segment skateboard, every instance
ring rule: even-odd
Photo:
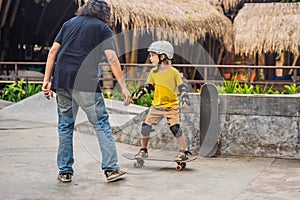
[[[174,162],[176,162],[177,163],[176,170],[179,171],[183,170],[186,166],[186,163],[196,160],[198,157],[196,156],[192,157],[185,161],[175,161],[174,159],[158,157],[154,157],[150,156],[144,159],[137,159],[135,158],[135,154],[127,153],[123,153],[122,156],[130,160],[135,160],[136,162],[132,165],[136,168],[140,168],[144,166],[144,164],[145,160],[154,161]]]
[[[215,155],[218,149],[219,142],[218,137],[219,137],[218,118],[218,92],[216,86],[213,84],[206,83],[208,84],[204,84],[201,88],[200,97],[200,150],[200,156],[203,157],[211,157]]]

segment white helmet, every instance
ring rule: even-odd
[[[153,52],[159,55],[164,54],[168,57],[167,58],[171,60],[173,58],[174,50],[174,49],[171,43],[167,41],[162,40],[160,41],[153,42],[150,46],[149,45],[148,52]]]

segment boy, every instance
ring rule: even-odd
[[[182,107],[189,107],[190,103],[188,95],[188,88],[183,82],[178,71],[171,65],[171,59],[173,58],[174,50],[173,46],[168,41],[157,41],[152,43],[148,49],[151,63],[154,65],[147,79],[147,84],[137,92],[132,95],[132,99],[137,99],[147,93],[154,91],[154,98],[150,109],[145,121],[142,125],[141,130],[141,148],[134,158],[143,159],[148,157],[148,149],[147,149],[150,133],[153,131],[152,126],[158,123],[165,116],[170,129],[177,141],[179,149],[179,153],[175,160],[176,161],[183,161],[188,159],[188,154],[192,154],[186,150],[186,145],[185,138],[180,127],[179,112],[179,102],[177,97],[178,91],[181,98]]]

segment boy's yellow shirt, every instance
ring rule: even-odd
[[[171,66],[168,71],[162,72],[158,72],[158,67],[156,67],[152,68],[147,79],[147,83],[152,84],[154,87],[154,98],[152,102],[152,106],[158,108],[178,107],[179,106],[179,102],[177,96],[178,90],[178,86],[182,84],[183,84],[182,80],[178,71],[178,70]]]

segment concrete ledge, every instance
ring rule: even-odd
[[[222,123],[220,123],[221,139],[220,153],[226,155],[235,155],[258,156],[270,157],[291,158],[300,159],[299,149],[300,139],[300,135],[299,128],[300,124],[299,120],[300,106],[300,97],[295,95],[219,95],[222,103],[222,108],[219,113]]]
[[[300,159],[299,147],[300,145],[299,119],[300,107],[300,96],[296,95],[219,95],[220,102],[219,107],[219,123],[220,139],[219,154],[228,155],[257,156],[271,157],[290,158]],[[200,94],[190,94],[191,100],[191,107],[187,110],[181,111],[182,128],[186,136],[188,146],[192,152],[199,152],[200,143],[199,139],[201,134],[199,128]],[[120,127],[113,127],[117,141],[134,145],[140,145],[140,132],[141,124],[146,117],[147,111],[144,111]],[[176,142],[166,125],[164,120],[155,127],[155,131],[152,133],[149,147],[170,150],[176,150],[177,146]]]

